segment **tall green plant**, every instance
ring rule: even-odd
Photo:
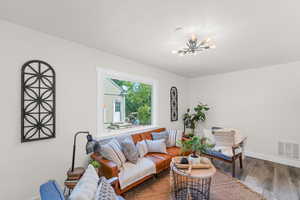
[[[206,119],[206,112],[210,109],[207,104],[205,104],[199,103],[194,109],[194,113],[190,113],[190,109],[187,109],[187,111],[184,115],[183,117],[184,125],[185,128],[190,128],[192,131],[192,135],[194,135],[195,131],[196,128],[200,120],[201,121],[205,121]]]
[[[203,153],[210,149],[214,147],[214,145],[210,144],[209,144],[205,142],[206,138],[204,137],[193,136],[192,138],[185,140],[181,141],[181,150],[184,152],[192,152],[193,157],[197,157],[196,153]]]

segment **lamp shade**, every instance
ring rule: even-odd
[[[90,135],[87,135],[86,151],[87,154],[94,152],[95,147],[97,144],[97,143],[94,139],[93,141],[92,135],[88,134]]]

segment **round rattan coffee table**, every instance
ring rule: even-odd
[[[206,162],[212,166],[207,169],[178,169],[173,159],[170,166],[171,173],[170,171],[171,187],[171,196],[173,200],[209,200],[210,194],[210,190],[211,180],[213,176],[216,172],[216,170],[212,163],[208,159]]]

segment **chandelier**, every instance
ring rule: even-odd
[[[181,56],[188,55],[197,55],[198,52],[202,52],[206,50],[216,48],[216,45],[212,42],[210,38],[208,38],[204,40],[201,41],[199,40],[198,39],[194,33],[191,38],[186,43],[186,47],[183,48],[179,50],[176,50],[172,51],[172,53],[177,54]]]

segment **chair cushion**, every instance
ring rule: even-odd
[[[227,156],[223,154],[220,152],[213,150],[206,150],[206,152],[205,153],[214,157],[221,158],[225,160],[231,161],[232,159],[232,157]]]
[[[139,158],[137,163],[135,164],[134,164],[130,162],[126,162],[120,170],[119,174],[118,174],[120,186],[121,189],[123,189],[128,186],[147,176],[151,175],[156,173],[156,169],[155,165],[151,160],[144,157],[140,158]]]
[[[61,189],[57,183],[56,181],[48,181],[40,186],[40,194],[41,200],[65,200],[63,193]]]
[[[220,146],[215,146],[213,149],[213,150],[221,153],[229,157],[232,157],[233,155],[232,147]],[[241,148],[237,148],[236,150],[235,148],[235,153],[236,155],[242,152]]]
[[[234,135],[235,137],[235,131],[231,129],[219,129],[214,131],[214,135],[216,142],[216,146],[228,146],[230,147],[234,145],[235,144],[235,140]]]
[[[211,144],[215,145],[216,143],[215,136],[213,134],[211,129],[203,129],[204,137],[208,139],[207,143],[208,142],[210,144]]]
[[[181,149],[178,147],[168,147],[167,150],[167,154],[171,155],[173,157],[182,155],[181,154]]]

